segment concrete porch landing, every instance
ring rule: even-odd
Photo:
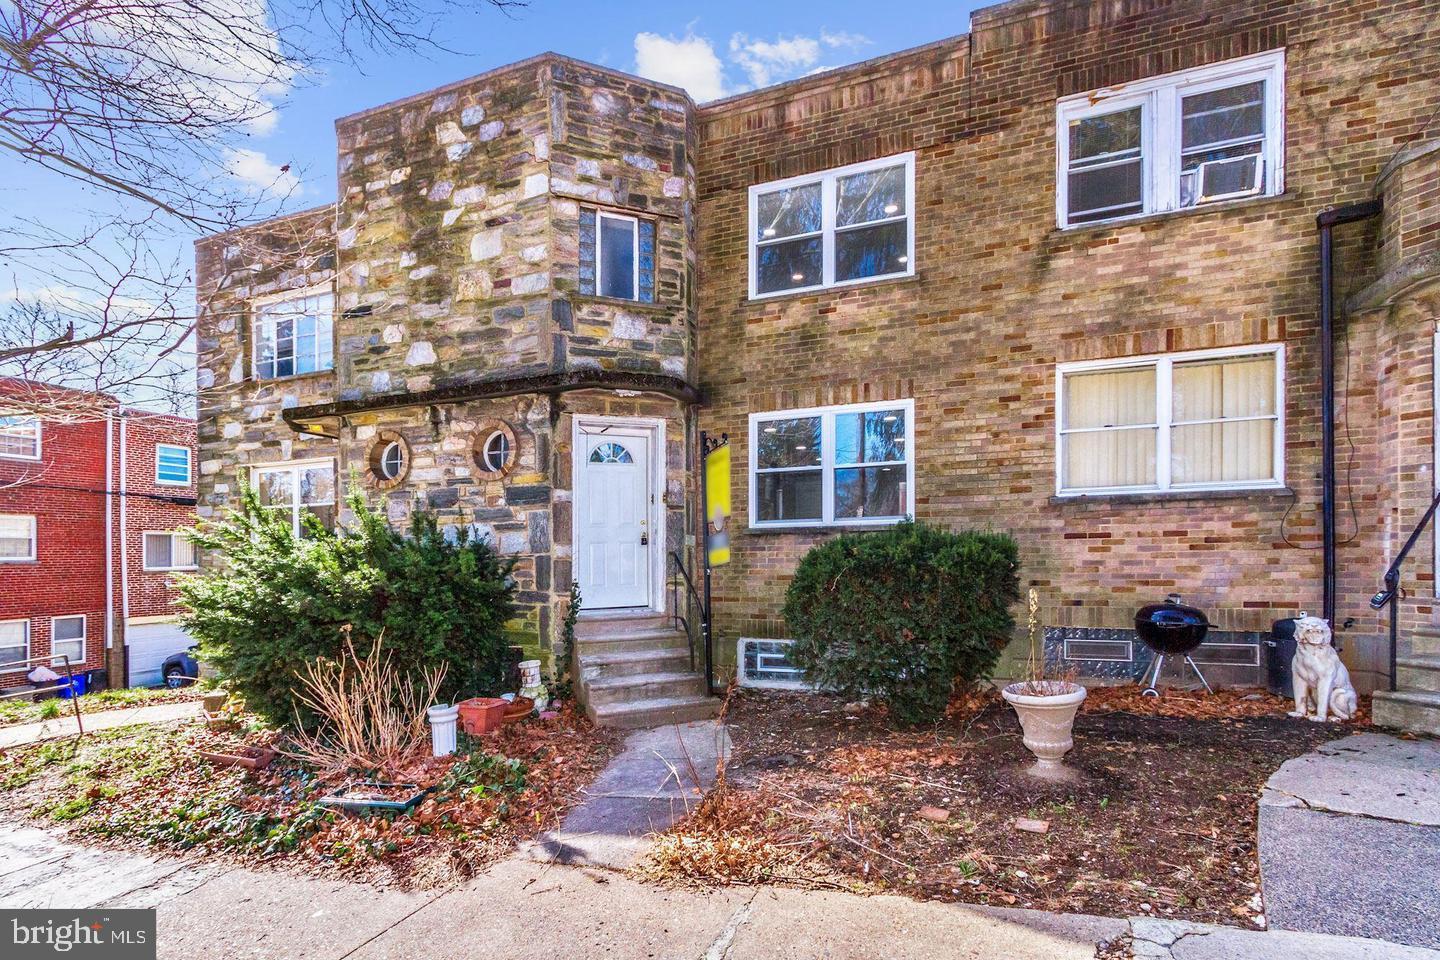
[[[1402,739],[1369,732],[1335,741],[1285,763],[1268,781],[1259,806],[1259,849],[1265,909],[1272,928],[1378,939],[1432,949],[1440,948],[1440,843],[1440,741]]]

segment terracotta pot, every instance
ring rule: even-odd
[[[507,705],[505,701],[497,698],[472,698],[458,702],[460,727],[466,733],[472,736],[484,735],[499,729],[504,721],[505,712]]]
[[[1082,685],[1065,682],[1050,682],[1049,687],[1058,691],[1054,693],[1036,693],[1028,691],[1029,683],[1010,684],[1002,690],[1002,696],[1015,709],[1022,727],[1024,744],[1036,758],[1036,762],[1029,772],[1038,777],[1054,780],[1072,779],[1073,773],[1060,761],[1074,746],[1072,734],[1074,717],[1088,693]]]
[[[527,717],[534,711],[535,701],[529,697],[517,696],[513,701],[509,702],[504,712],[504,723],[508,725],[519,722]]]

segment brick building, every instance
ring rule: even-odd
[[[195,421],[124,407],[113,398],[0,379],[0,661],[67,653],[74,669],[106,669],[111,686],[159,684],[164,657],[188,647],[189,640],[175,622],[173,571],[195,568],[193,547],[175,532],[193,526],[195,519]],[[0,683],[22,683],[24,668],[0,673]],[[36,416],[20,411],[44,408],[61,411],[56,416]],[[36,405],[37,389],[54,401]],[[17,406],[6,408],[7,394]]]
[[[571,578],[582,584],[584,691],[592,712],[620,723],[708,708],[681,645],[666,639],[676,552],[695,568],[700,431],[731,439],[732,561],[714,576],[716,655],[750,679],[783,678],[783,590],[799,557],[826,535],[912,517],[949,526],[1005,529],[1020,541],[1024,583],[1039,591],[1049,655],[1093,676],[1137,676],[1148,659],[1129,629],[1135,608],[1178,591],[1217,624],[1200,657],[1218,680],[1255,682],[1273,619],[1324,611],[1362,689],[1390,683],[1385,622],[1365,602],[1434,493],[1436,263],[1440,256],[1440,20],[1428,2],[1246,4],[1237,0],[1018,0],[975,12],[970,34],[700,106],[676,89],[550,53],[337,121],[339,195],[336,204],[199,242],[201,516],[233,503],[239,486],[256,482],[278,509],[335,512],[335,489],[354,479],[399,522],[417,506],[488,535],[521,561],[521,641],[550,648]],[[1424,537],[1403,574],[1400,694],[1378,701],[1377,715],[1433,728],[1436,639],[1433,539]],[[1321,235],[1332,238],[1333,329],[1321,326]]]

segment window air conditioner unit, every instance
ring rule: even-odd
[[[1190,185],[1196,205],[1258,195],[1263,190],[1264,158],[1260,153],[1204,162],[1186,176],[1192,178]]]

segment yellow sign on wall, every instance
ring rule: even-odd
[[[731,466],[730,447],[728,443],[722,443],[705,455],[706,511],[706,544],[708,564],[713,568],[730,562],[730,542],[728,528],[731,512]]]

